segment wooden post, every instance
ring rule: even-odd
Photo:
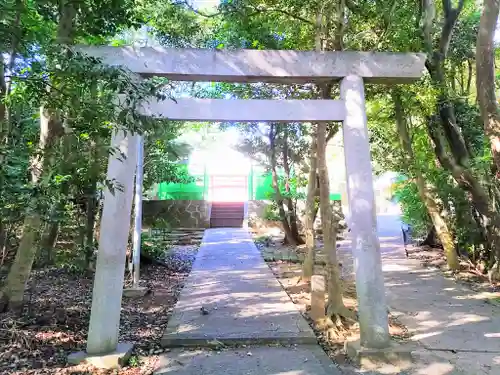
[[[310,315],[313,320],[316,321],[320,319],[325,318],[325,280],[324,276],[318,275],[313,275],[311,278],[311,306]]]

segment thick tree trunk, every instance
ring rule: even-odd
[[[32,208],[25,218],[23,234],[21,240],[15,259],[8,276],[0,297],[4,308],[17,308],[22,303],[25,289],[37,251],[36,242],[42,221],[40,212],[38,207],[34,204]],[[40,110],[40,130],[39,147],[41,154],[32,161],[31,165],[32,181],[34,185],[38,184],[42,176],[50,166],[50,154],[56,144],[58,139],[63,135],[63,129],[61,120],[56,110],[42,107]],[[56,43],[62,46],[71,44],[74,26],[74,21],[77,11],[75,3],[68,1],[61,7],[61,11],[56,38]]]
[[[316,201],[317,164],[317,159],[316,132],[313,132],[313,139],[311,143],[310,154],[310,166],[307,191],[306,206],[305,231],[306,256],[303,264],[302,275],[302,279],[308,283],[314,273],[315,255],[315,245],[314,222],[317,214]]]
[[[495,79],[494,40],[497,21],[499,14],[500,0],[483,0],[483,10],[481,15],[476,48],[476,80],[478,100],[483,121],[485,132],[490,141],[493,158],[496,165],[497,174],[500,175],[500,115],[496,99],[495,88]]]
[[[459,262],[454,243],[452,234],[445,220],[441,217],[435,194],[427,185],[421,171],[417,168],[413,168],[414,154],[401,99],[400,93],[395,88],[392,93],[395,109],[397,131],[399,135],[402,148],[405,159],[405,163],[407,168],[412,171],[415,176],[418,190],[421,199],[426,207],[439,239],[443,246],[449,268],[454,271],[459,269]]]
[[[342,286],[337,257],[336,241],[338,225],[338,218],[334,217],[330,199],[330,195],[329,180],[326,159],[326,123],[318,123],[317,128],[317,159],[320,190],[320,211],[323,233],[324,250],[328,257],[327,268],[327,274],[328,284],[327,288],[328,296],[327,314],[330,316],[338,315],[345,316],[350,316],[348,309],[344,306],[342,295]]]

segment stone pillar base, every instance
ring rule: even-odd
[[[123,290],[123,296],[129,298],[138,298],[142,297],[146,294],[148,289],[144,287],[138,287],[134,288],[127,288]]]
[[[115,351],[107,354],[99,355],[90,355],[84,351],[73,353],[68,356],[68,363],[71,364],[76,365],[84,362],[92,365],[98,368],[107,369],[113,369],[121,367],[126,365],[132,353],[133,348],[133,344],[124,342],[122,343],[118,343],[117,347]]]
[[[370,370],[374,370],[384,366],[391,365],[401,370],[411,367],[412,363],[412,352],[410,347],[406,345],[393,342],[392,341],[389,347],[381,349],[366,348],[361,346],[359,340],[354,341],[346,341],[344,345],[345,352],[351,361],[365,369]]]

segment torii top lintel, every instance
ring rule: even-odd
[[[298,83],[316,83],[334,81],[350,75],[356,75],[371,83],[408,83],[419,79],[424,72],[425,55],[416,53],[364,52],[351,51],[331,52],[298,51],[288,50],[242,50],[182,49],[155,47],[145,47],[77,46],[78,51],[100,58],[107,64],[124,66],[133,72],[147,77],[154,76],[161,76],[180,81],[260,82],[293,84]]]

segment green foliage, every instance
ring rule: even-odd
[[[280,217],[277,204],[273,200],[273,202],[265,207],[263,215],[263,219],[271,221],[280,221]]]
[[[43,219],[43,226],[38,229],[40,242],[31,246],[42,247],[37,264],[75,265],[79,270],[90,267],[97,245],[96,222],[99,218],[99,207],[103,189],[117,190],[121,188],[116,182],[106,180],[106,168],[109,155],[117,151],[109,146],[112,131],[120,129],[145,135],[146,164],[144,184],[146,188],[155,182],[168,181],[182,182],[191,180],[177,164],[189,151],[189,147],[175,141],[185,125],[164,120],[153,120],[140,114],[137,108],[144,99],[154,97],[165,99],[171,93],[172,85],[163,78],[140,80],[124,68],[104,66],[99,60],[81,54],[69,47],[55,43],[58,30],[69,30],[69,43],[102,44],[119,40],[127,31],[142,28],[146,22],[160,24],[162,2],[138,2],[134,0],[79,1],[71,4],[77,9],[74,17],[64,28],[59,24],[65,11],[65,2],[56,1],[30,2],[9,0],[0,3],[0,51],[3,57],[0,67],[0,214],[0,249],[6,241],[9,246],[18,246],[15,240],[22,231],[23,217],[35,213]],[[57,249],[41,244],[50,232],[56,233]],[[196,18],[184,11],[187,18],[171,22],[186,30],[185,39],[192,30],[184,28],[184,20]],[[49,130],[41,126],[43,114],[50,119]],[[32,174],[40,164],[44,169],[35,179]],[[40,132],[48,130],[48,136],[40,143]],[[126,99],[119,99],[118,94],[126,94]],[[155,8],[159,11],[154,15],[149,11]],[[157,35],[167,31],[156,30]],[[72,22],[74,29],[68,28]]]
[[[141,362],[138,356],[136,355],[131,355],[128,361],[128,365],[131,367],[139,367],[141,364]]]
[[[403,214],[402,218],[404,222],[409,224],[412,228],[413,236],[418,237],[425,237],[432,224],[429,217],[426,207],[420,198],[416,184],[410,181],[404,181],[396,184],[394,192],[394,196],[401,205]]]
[[[143,100],[152,96],[164,99],[188,93],[198,97],[257,99],[310,99],[319,97],[316,85],[244,84],[223,83],[203,84],[172,83],[163,78],[139,80],[127,70],[102,65],[99,60],[82,55],[70,48],[55,43],[65,3],[53,0],[39,1],[4,0],[0,5],[0,51],[4,59],[0,67],[0,239],[16,237],[25,216],[37,212],[44,221],[42,235],[58,223],[60,244],[54,259],[55,263],[88,262],[95,247],[94,224],[98,219],[100,199],[104,188],[119,189],[115,181],[106,181],[106,167],[109,154],[117,151],[108,147],[112,131],[118,129],[143,134],[145,139],[144,190],[159,182],[189,183],[194,180],[178,162],[190,154],[192,143],[178,141],[187,128],[185,124],[168,120],[154,121],[141,115],[137,108]],[[443,9],[440,3],[436,3],[437,16],[431,24],[431,43],[423,44],[419,3],[414,1],[345,1],[342,15],[338,2],[283,0],[235,0],[222,2],[214,13],[193,10],[187,2],[148,0],[83,0],[71,3],[76,9],[70,43],[97,44],[158,44],[168,47],[189,47],[314,50],[319,35],[323,50],[418,51],[437,48],[441,34]],[[479,16],[478,2],[466,2],[454,29],[444,67],[444,90],[434,84],[428,75],[416,84],[406,86],[402,98],[414,155],[410,161],[401,150],[399,135],[395,128],[394,105],[386,87],[367,86],[366,93],[372,150],[375,172],[396,171],[409,179],[397,185],[396,194],[402,205],[405,218],[422,235],[431,224],[414,182],[417,174],[421,174],[436,198],[441,214],[449,225],[459,246],[484,258],[491,247],[483,233],[485,226],[463,184],[439,163],[429,131],[442,129],[436,112],[440,91],[448,94],[460,130],[471,156],[466,165],[480,185],[498,202],[498,182],[491,179],[491,154],[476,104],[474,62]],[[295,202],[304,198],[311,133],[308,124],[252,124],[220,124],[237,128],[243,137],[239,149],[267,170],[291,171],[280,176],[278,184],[283,199]],[[40,142],[42,112],[57,124],[47,141]],[[143,239],[144,249],[155,254],[164,250],[154,239]],[[197,124],[190,128],[203,133],[200,142],[209,142],[211,138],[206,124]],[[267,219],[279,220],[275,194],[269,197],[275,202],[265,213]],[[36,177],[36,163],[43,165],[43,173]],[[120,103],[118,93],[128,98]],[[168,223],[156,223],[160,227],[168,228]],[[333,95],[338,94],[338,87],[333,87]]]
[[[163,259],[168,248],[168,244],[163,239],[161,236],[150,235],[142,232],[141,241],[141,252],[143,252],[153,259]]]

